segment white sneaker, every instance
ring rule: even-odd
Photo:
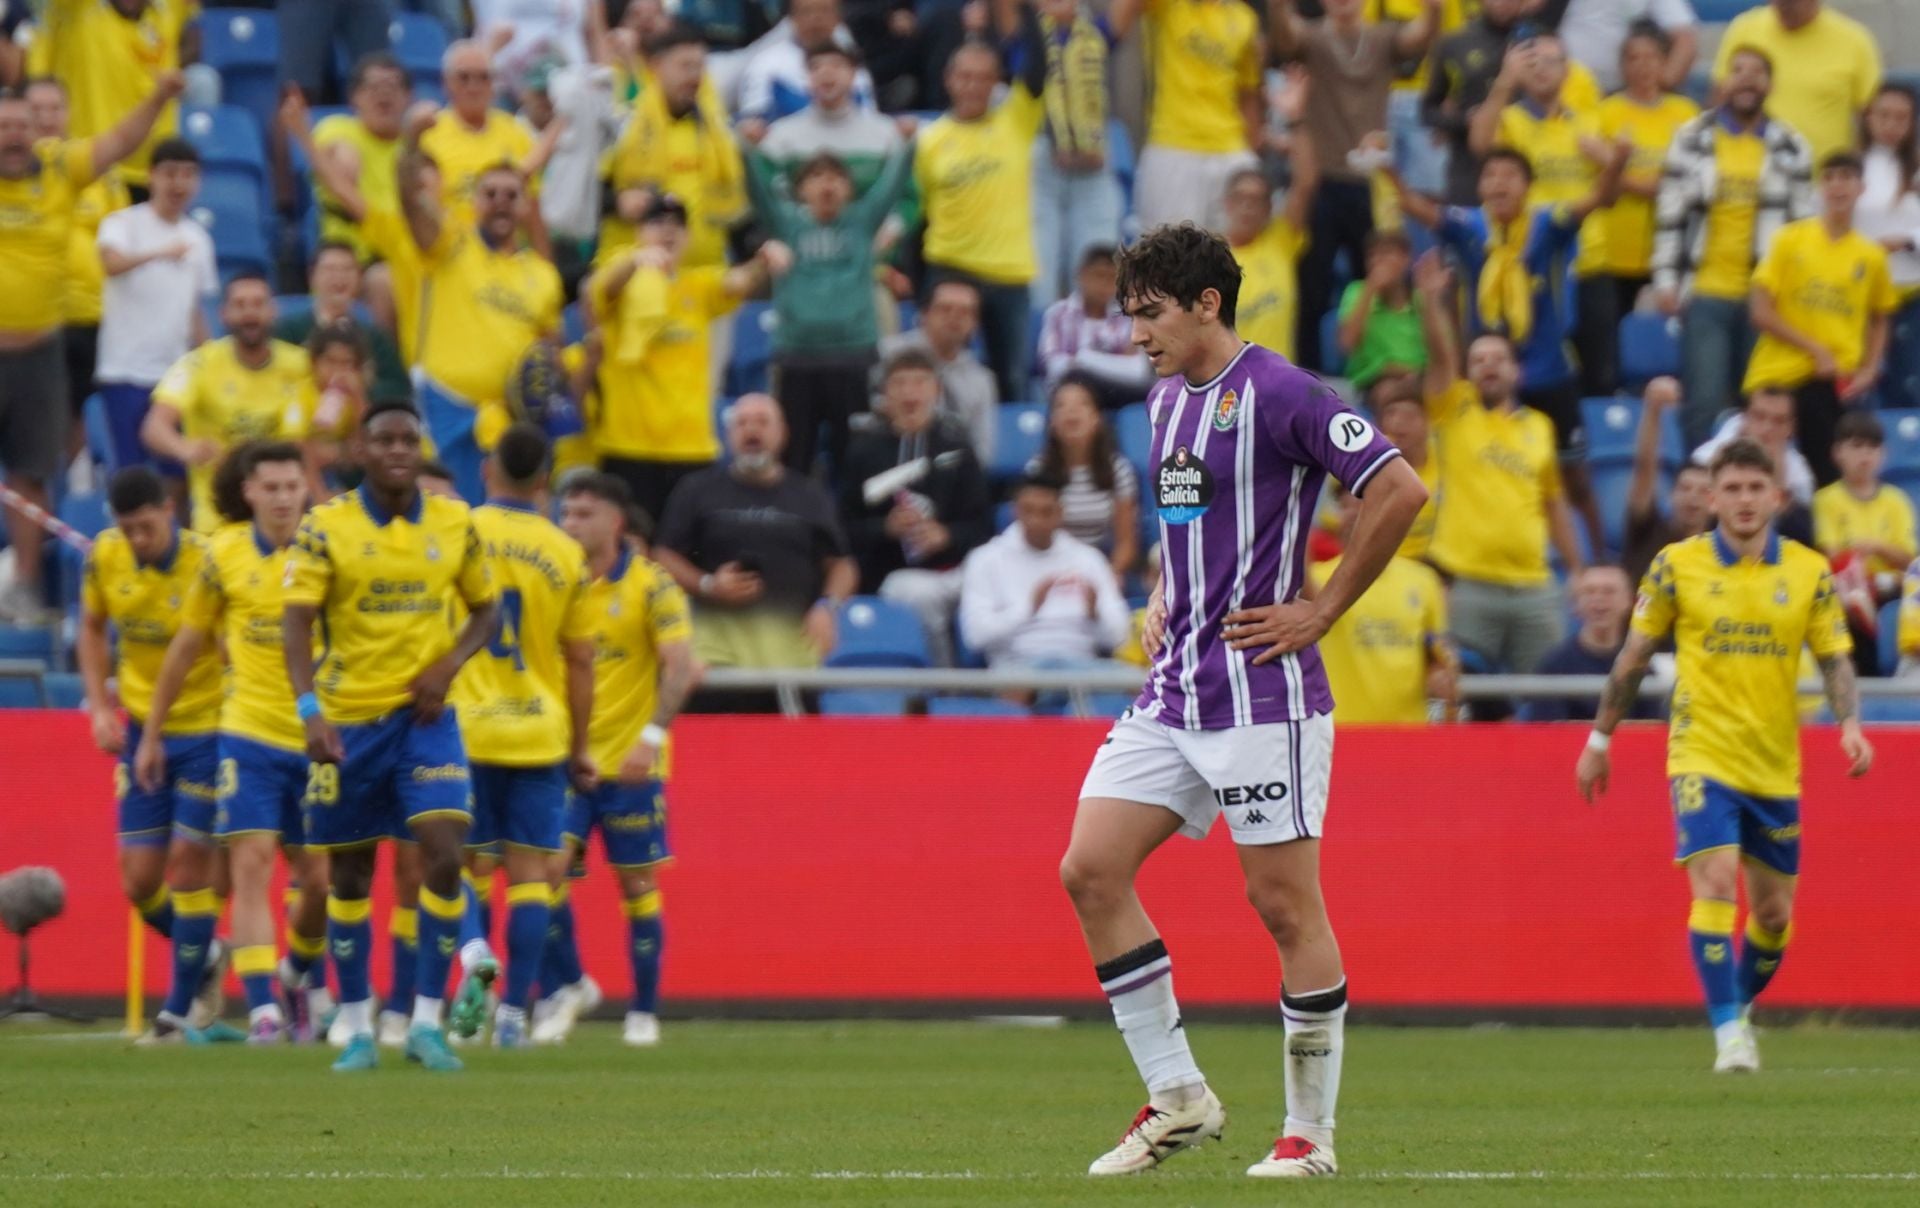
[[[625,1018],[622,1039],[625,1044],[636,1047],[653,1047],[660,1043],[660,1026],[656,1015],[639,1012],[629,1012]]]
[[[187,1018],[187,1027],[197,1030],[205,1030],[221,1017],[226,1002],[225,981],[231,958],[230,950],[224,941],[216,937],[211,940],[200,983],[193,998]]]
[[[379,1013],[377,1024],[377,1042],[380,1047],[401,1049],[405,1047],[411,1020],[409,1015],[398,1011],[384,1010]]]
[[[1751,1027],[1743,1024],[1739,1031],[1718,1044],[1714,1073],[1757,1073],[1760,1069],[1760,1061],[1756,1042]]]
[[[600,1006],[604,1000],[602,989],[592,977],[583,973],[580,979],[569,988],[574,999],[576,1019],[590,1014]]]
[[[1133,1174],[1148,1170],[1177,1153],[1209,1139],[1220,1139],[1226,1122],[1226,1115],[1220,1100],[1209,1088],[1200,1098],[1182,1106],[1162,1110],[1149,1104],[1141,1109],[1117,1146],[1094,1161],[1087,1172],[1092,1176],[1109,1176]]]
[[[1248,1176],[1263,1178],[1293,1178],[1330,1176],[1338,1172],[1334,1153],[1330,1146],[1320,1146],[1302,1137],[1286,1136],[1277,1141],[1271,1153],[1247,1169]]]
[[[547,1045],[564,1043],[570,1035],[576,1020],[576,994],[572,987],[563,987],[552,995],[536,1002],[533,1009],[533,1025],[530,1035],[535,1044]]]

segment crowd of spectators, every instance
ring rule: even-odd
[[[150,461],[172,476],[196,526],[213,525],[204,478],[225,447],[264,434],[303,440],[316,492],[354,486],[356,417],[382,397],[415,402],[456,491],[477,499],[481,455],[516,418],[541,422],[559,442],[561,470],[592,465],[620,476],[658,529],[652,549],[696,601],[702,656],[716,666],[810,665],[834,650],[836,605],[870,592],[921,618],[933,660],[1083,666],[1126,646],[1125,601],[1148,590],[1152,508],[1119,422],[1153,387],[1116,295],[1115,252],[1144,227],[1187,220],[1221,233],[1244,270],[1238,328],[1352,391],[1435,495],[1376,592],[1328,639],[1343,715],[1385,721],[1454,713],[1458,670],[1594,670],[1621,639],[1621,603],[1658,546],[1710,526],[1704,463],[1718,444],[1745,434],[1774,451],[1791,505],[1782,527],[1832,555],[1871,671],[1882,604],[1909,588],[1913,660],[1920,660],[1920,576],[1911,503],[1882,473],[1888,435],[1875,410],[1920,405],[1920,102],[1884,71],[1866,28],[1823,0],[1766,0],[1735,17],[1710,48],[1689,0],[735,0],[426,0],[446,44],[437,76],[395,56],[391,6],[368,0],[277,5],[280,100],[261,117],[263,195],[290,220],[279,263],[237,268],[196,218],[218,172],[181,108],[221,99],[192,6],[169,0],[6,4],[0,60],[0,468],[22,497],[45,505],[84,447],[81,410],[97,394],[111,464]],[[9,509],[12,570],[0,613],[33,623],[48,604],[37,527]],[[1591,465],[1592,399],[1617,397],[1634,433],[1624,491]],[[1676,372],[1647,381],[1622,374],[1623,318],[1671,333]],[[736,365],[742,306],[766,342],[764,386]],[[1337,558],[1342,506],[1329,503],[1318,551]]]

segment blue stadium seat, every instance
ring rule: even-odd
[[[770,302],[754,301],[745,303],[736,314],[733,329],[733,344],[727,374],[727,393],[737,395],[767,391],[772,350],[771,330],[776,320]]]
[[[201,61],[216,70],[221,77],[223,102],[249,111],[265,132],[275,120],[279,99],[279,34],[275,12],[269,9],[238,9],[216,8],[203,11],[199,23],[201,38]]]
[[[214,169],[203,174],[200,190],[190,213],[212,236],[217,260],[223,277],[236,270],[250,269],[264,273],[270,271],[272,260],[265,233],[258,188],[246,174]]]
[[[111,523],[104,492],[70,493],[58,503],[58,515],[63,522],[89,538],[96,536]],[[60,601],[63,605],[75,603],[79,598],[83,556],[80,551],[62,541],[57,546],[57,566]]]
[[[428,74],[438,78],[441,72],[441,59],[449,43],[447,31],[438,18],[422,13],[401,11],[395,13],[389,32],[391,51],[411,75]]]
[[[1583,400],[1581,408],[1588,439],[1588,459],[1595,467],[1604,463],[1632,463],[1642,404],[1637,400],[1625,397],[1599,397]]]
[[[181,134],[199,151],[204,168],[218,167],[243,170],[252,174],[264,190],[268,172],[266,152],[261,130],[253,114],[240,106],[223,104],[210,108],[183,109],[180,121]]]
[[[111,475],[118,467],[104,401],[98,393],[88,396],[83,405],[83,424],[90,453],[94,461],[100,465],[106,474]]]
[[[1763,6],[1766,0],[1694,0],[1693,7],[1698,20],[1702,22],[1726,22],[1750,9]]]
[[[1920,724],[1920,699],[1909,697],[1863,697],[1860,703],[1862,721],[1871,724]]]
[[[1680,351],[1677,338],[1665,316],[1635,312],[1622,320],[1619,333],[1621,376],[1630,388],[1637,390],[1654,377],[1679,374],[1680,370]]]
[[[1602,520],[1605,539],[1610,548],[1617,550],[1623,546],[1628,494],[1632,475],[1632,463],[1603,462],[1596,459],[1590,463],[1592,488],[1596,505]],[[1584,535],[1585,525],[1579,523],[1575,528]]]
[[[1892,676],[1899,662],[1898,637],[1899,616],[1901,600],[1895,599],[1884,603],[1878,615],[1877,653],[1880,675]]]
[[[821,716],[900,716],[906,713],[908,697],[906,692],[879,690],[842,690],[821,692],[818,705]]]
[[[84,684],[79,674],[48,672],[41,678],[47,707],[57,709],[78,709],[84,704]]]
[[[1886,431],[1886,467],[1889,472],[1897,471],[1920,470],[1920,409],[1889,409],[1879,412],[1878,416]]]
[[[0,709],[35,709],[43,707],[45,703],[39,679],[12,675],[0,675]]]
[[[1134,403],[1121,408],[1114,413],[1112,419],[1116,441],[1120,451],[1142,474],[1146,473],[1152,457],[1152,424],[1148,406],[1144,403]]]
[[[971,696],[931,697],[927,700],[927,714],[933,717],[946,717],[1016,719],[1032,717],[1032,711],[1025,706],[998,698]]]
[[[1045,404],[1035,403],[1006,403],[999,407],[996,420],[997,428],[994,454],[989,472],[995,479],[1006,480],[1016,478],[1024,472],[1029,461],[1038,456],[1045,442],[1047,417]]]
[[[839,644],[825,662],[830,667],[927,667],[930,661],[926,635],[917,615],[905,607],[875,596],[857,596],[848,600],[839,613]]]
[[[10,625],[0,625],[0,659],[39,660],[50,661],[53,651],[53,632],[47,627],[18,627]]]
[[[1906,492],[1910,498],[1920,499],[1920,467],[1896,469],[1889,469],[1884,475],[1884,480]]]

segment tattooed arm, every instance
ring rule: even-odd
[[[1833,716],[1841,731],[1841,748],[1849,762],[1849,774],[1856,778],[1865,775],[1873,762],[1874,750],[1860,730],[1859,692],[1855,671],[1849,653],[1829,655],[1819,661],[1826,698]]]
[[[1610,774],[1610,754],[1607,748],[1614,730],[1633,708],[1656,646],[1656,640],[1638,632],[1630,632],[1609,676],[1601,700],[1592,735],[1578,762],[1576,770],[1577,785],[1582,797],[1590,803],[1606,790]]]

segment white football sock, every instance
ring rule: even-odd
[[[442,999],[416,995],[412,1016],[412,1025],[418,1027],[423,1026],[437,1030],[441,1027]]]
[[[372,1022],[373,1004],[371,998],[353,1002],[347,1002],[340,1004],[338,1017],[345,1031],[351,1036],[371,1034],[373,1030]]]
[[[249,1010],[249,1025],[256,1024],[262,1019],[270,1018],[278,1022],[284,1022],[280,1007],[275,1003],[269,1003]]]
[[[1112,1006],[1114,1017],[1149,1093],[1149,1102],[1160,1108],[1178,1107],[1197,1099],[1205,1092],[1205,1080],[1191,1054],[1173,988],[1170,959],[1162,942],[1158,940],[1098,966],[1096,972]]]
[[[1321,1146],[1331,1147],[1344,1049],[1344,1019],[1347,1008],[1347,984],[1344,977],[1333,987],[1296,996],[1282,988],[1281,1004],[1287,1051],[1285,1094],[1287,1114],[1282,1135],[1300,1137]]]
[[[459,955],[463,972],[469,972],[480,961],[494,959],[494,954],[487,939],[473,939],[462,946]]]

